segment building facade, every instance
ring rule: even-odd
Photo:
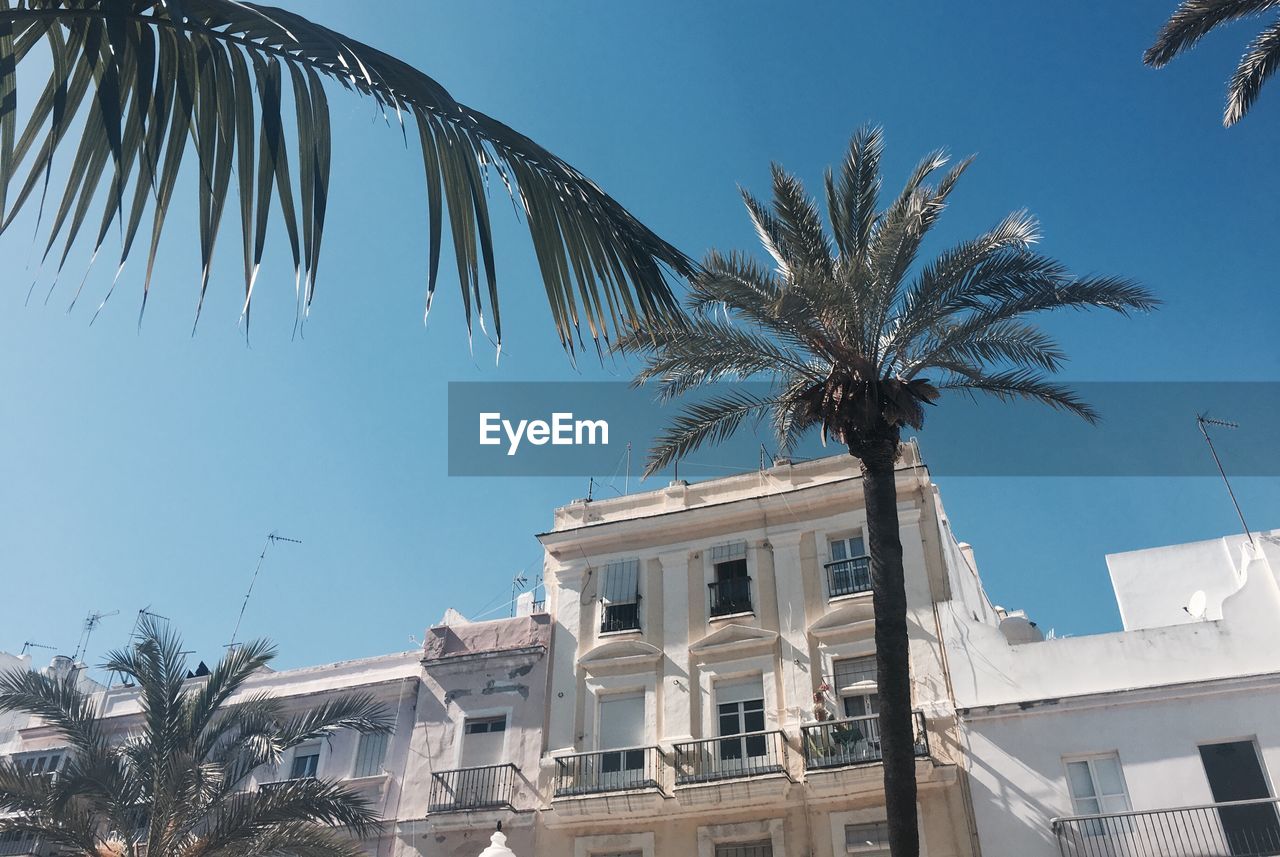
[[[246,787],[258,790],[292,778],[317,777],[341,781],[365,797],[383,821],[362,845],[372,857],[476,857],[500,821],[517,853],[535,854],[533,815],[540,802],[537,780],[542,743],[550,622],[545,614],[471,624],[450,611],[453,620],[428,629],[423,649],[311,667],[257,673],[230,702],[264,692],[284,701],[286,712],[300,712],[347,693],[369,694],[382,703],[394,723],[389,734],[365,735],[349,730],[290,749],[277,766],[256,770]],[[0,721],[0,753],[36,770],[56,772],[67,754],[61,737],[38,720],[10,715]],[[141,714],[137,689],[120,685],[106,688],[85,679],[84,688],[92,692],[111,734],[125,735]],[[43,857],[42,844],[29,837],[9,837],[0,842],[2,857]],[[0,669],[30,669],[30,658],[0,654]],[[57,657],[49,669],[86,669]],[[194,688],[204,679],[198,676],[187,680]]]
[[[556,510],[553,529],[539,536],[546,550],[544,577],[555,626],[543,779],[547,784],[537,854],[582,857],[822,857],[887,854],[878,734],[872,612],[861,479],[857,460],[838,456],[689,485],[678,481],[662,490],[607,500],[580,501]],[[947,576],[931,487],[914,446],[907,445],[897,474],[908,596],[922,852],[932,857],[971,855],[973,842],[960,776],[959,751],[936,610]]]
[[[955,546],[953,601],[943,612],[946,645],[961,723],[974,812],[983,851],[989,857],[1189,857],[1207,855],[1250,857],[1280,853],[1280,823],[1273,775],[1280,772],[1280,605],[1280,533],[1272,531],[1108,556],[1107,560],[1124,627],[1113,633],[1046,640],[1025,617],[994,608],[983,592],[971,551]]]

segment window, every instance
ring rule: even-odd
[[[353,777],[357,778],[374,776],[381,773],[389,738],[388,733],[365,733],[360,735],[353,772]]]
[[[629,559],[610,563],[606,566],[603,580],[601,633],[638,630],[640,626],[639,617],[639,559]]]
[[[833,680],[834,691],[839,698],[842,712],[846,717],[863,717],[875,715],[879,713],[878,696],[876,689],[876,657],[872,655],[868,656],[840,659],[833,662],[834,673]]]
[[[645,739],[645,719],[644,694],[612,695],[601,699],[598,708],[599,722],[598,737],[599,749],[619,751],[603,753],[600,758],[600,771],[603,779],[620,787],[642,778],[646,753],[641,748]]]
[[[505,736],[507,728],[506,715],[469,718],[465,720],[460,767],[465,768],[485,767],[499,764],[503,759]]]
[[[505,716],[496,716],[498,717],[478,718],[471,718],[466,720],[464,726],[464,733],[469,735],[472,734],[480,734],[500,732],[504,732],[506,728],[506,720]]]
[[[1066,761],[1069,788],[1075,815],[1089,815],[1130,811],[1131,807],[1125,787],[1119,758],[1116,753]],[[1097,836],[1107,832],[1102,819],[1086,824],[1083,829],[1086,835]]]
[[[718,755],[723,767],[732,767],[733,763],[743,760],[757,760],[768,755],[768,737],[762,734],[765,729],[765,721],[762,677],[758,676],[748,679],[716,683],[718,731],[719,736],[743,736],[720,741]]]
[[[765,840],[759,842],[749,843],[719,844],[715,845],[715,857],[773,857],[772,841]]]
[[[845,842],[845,849],[847,853],[861,855],[861,857],[889,857],[890,853],[888,843],[887,822],[872,822],[874,823],[848,824],[844,826]]]
[[[858,536],[848,538],[832,539],[828,542],[830,561],[826,564],[829,594],[831,598],[870,591],[872,587],[870,576],[870,561],[866,554],[863,538]]]
[[[305,747],[301,747],[296,750],[292,761],[291,779],[312,778],[317,776],[320,751],[319,745],[310,745]]]
[[[28,754],[17,757],[16,764],[26,772],[36,774],[47,773],[51,774],[56,772],[60,767],[63,756],[63,750]]]
[[[710,612],[713,617],[752,611],[745,540],[712,547],[711,559],[713,566],[714,580],[710,585]]]

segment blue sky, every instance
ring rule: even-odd
[[[317,300],[304,339],[292,340],[292,278],[281,233],[261,278],[249,347],[237,326],[239,282],[234,223],[226,230],[198,335],[188,335],[197,294],[198,254],[193,218],[184,212],[169,224],[144,325],[136,327],[140,280],[136,261],[95,325],[88,321],[106,286],[98,275],[74,313],[64,312],[85,260],[76,256],[46,305],[47,271],[24,306],[36,270],[23,221],[0,240],[0,649],[15,651],[27,640],[73,650],[89,610],[119,610],[92,637],[90,659],[125,641],[135,612],[145,606],[176,621],[200,657],[215,657],[229,637],[265,533],[275,530],[305,543],[272,548],[240,634],[275,637],[287,666],[397,651],[452,605],[469,614],[503,615],[513,574],[540,562],[534,533],[548,527],[553,507],[585,494],[585,479],[467,479],[446,477],[445,394],[449,380],[626,379],[626,364],[568,363],[554,337],[526,234],[513,219],[498,218],[506,343],[500,365],[482,341],[469,353],[456,289],[446,280],[427,328],[422,327],[426,208],[417,154],[362,101],[334,89],[335,177]],[[771,159],[816,183],[861,122],[885,125],[889,188],[930,148],[978,154],[938,232],[945,241],[967,237],[1021,206],[1042,218],[1046,249],[1078,269],[1139,277],[1168,303],[1159,313],[1134,320],[1070,314],[1049,323],[1073,355],[1067,377],[1083,380],[1280,380],[1280,354],[1274,346],[1280,84],[1233,130],[1220,127],[1224,85],[1251,28],[1233,26],[1160,73],[1141,66],[1140,54],[1174,3],[861,3],[669,2],[441,3],[308,1],[285,4],[419,66],[464,100],[522,130],[585,171],[661,234],[696,257],[709,248],[750,248],[753,239],[735,185],[765,193]],[[1237,524],[1220,482],[1208,479],[938,478],[957,532],[974,544],[991,596],[1066,634],[1117,628],[1103,554],[1224,534]],[[1239,479],[1235,488],[1256,527],[1274,526],[1280,479]]]

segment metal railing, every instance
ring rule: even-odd
[[[295,777],[283,780],[263,783],[259,784],[259,790],[265,792],[269,792],[286,788],[295,783],[312,781],[317,778],[308,776],[306,777]]]
[[[678,744],[674,744],[675,780],[677,785],[747,777],[765,774],[785,773],[786,745],[785,735],[781,730],[741,734]]]
[[[542,613],[546,611],[546,598],[539,600],[534,600],[531,605],[531,613],[536,614]]]
[[[19,855],[36,855],[42,852],[42,842],[34,833],[26,832],[10,831],[0,835],[0,857],[19,857]]]
[[[806,769],[819,769],[878,762],[882,760],[882,750],[878,714],[823,722],[801,727],[801,737]],[[922,712],[917,711],[913,713],[915,756],[928,758],[929,752],[925,720]]]
[[[639,596],[636,596],[636,601],[630,603],[604,604],[600,631],[604,633],[636,630],[640,629]]]
[[[1053,818],[1052,823],[1062,857],[1268,857],[1280,854],[1280,799],[1268,798],[1176,808]]]
[[[558,758],[554,792],[555,797],[582,795],[637,789],[661,789],[666,755],[656,746],[615,750],[599,751]]]
[[[872,591],[869,555],[826,563],[824,567],[826,569],[829,597],[831,598]]]
[[[752,612],[750,577],[737,577],[714,582],[708,584],[710,597],[710,616],[719,616]]]
[[[437,772],[433,773],[429,807],[429,812],[447,812],[469,810],[504,808],[512,806],[518,770],[515,765],[508,763],[497,765]]]

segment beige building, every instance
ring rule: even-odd
[[[692,484],[676,481],[665,489],[613,499],[575,502],[555,511],[553,530],[543,534],[547,596],[554,623],[543,778],[546,810],[540,814],[536,854],[579,857],[822,857],[887,854],[878,734],[872,612],[861,479],[857,462],[847,455]],[[907,445],[897,474],[908,595],[914,699],[919,727],[917,771],[923,854],[942,857],[974,854],[936,605],[950,598],[943,545],[950,542],[936,511],[934,489],[913,445]]]

